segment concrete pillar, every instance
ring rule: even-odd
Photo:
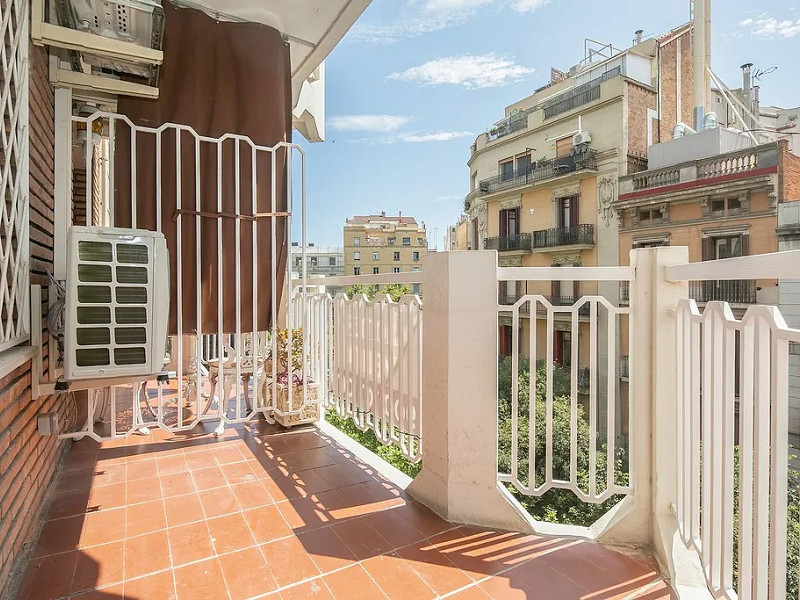
[[[498,346],[497,337],[497,253],[493,251],[431,253],[425,256],[422,265],[424,297],[423,364],[423,468],[406,491],[446,519],[457,522],[518,531],[531,531],[529,521],[507,501],[497,482],[498,432],[497,405]]]

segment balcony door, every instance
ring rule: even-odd
[[[578,225],[579,217],[579,198],[576,194],[576,196],[564,197],[557,199],[557,227],[562,229]]]
[[[731,258],[749,255],[749,234],[733,235],[703,238],[702,255],[702,261]],[[723,300],[733,302],[746,302],[750,295],[748,291],[751,284],[746,280],[727,281],[714,280],[702,282],[704,300]]]
[[[505,209],[501,210],[499,215],[500,219],[499,228],[499,234],[501,238],[505,238],[505,242],[501,242],[501,245],[505,243],[513,245],[516,237],[519,233],[519,226],[520,208],[514,208],[512,209]],[[513,249],[510,247],[508,248],[500,248],[503,249]]]
[[[514,163],[513,159],[500,163],[501,180],[505,181],[513,179],[514,175]]]

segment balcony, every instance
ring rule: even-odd
[[[542,103],[544,119],[551,118],[579,107],[594,101],[600,98],[601,90],[601,84],[604,82],[621,74],[621,67],[617,67],[608,71],[602,75],[586,83],[576,87],[548,101]]]
[[[500,237],[493,237],[485,239],[484,244],[484,248],[488,250],[496,250],[499,252],[531,252],[531,234],[517,234],[519,235]]]
[[[554,249],[567,246],[572,247],[578,246],[581,249],[586,249],[594,247],[594,225],[590,224],[581,224],[573,226],[534,231],[531,235],[532,247],[533,251],[550,251]]]
[[[286,316],[305,336],[282,385],[267,349],[283,338],[261,331],[235,365],[206,354],[213,345],[196,339],[199,357],[176,366],[168,381],[146,381],[143,387],[117,386],[98,429],[93,411],[86,420],[92,431],[78,434],[49,493],[51,498],[17,598],[77,599],[86,594],[106,599],[291,598],[496,598],[735,598],[754,582],[748,574],[758,567],[770,583],[750,593],[752,599],[797,597],[798,556],[778,550],[796,530],[797,474],[787,466],[785,409],[789,345],[800,343],[800,330],[787,328],[773,307],[751,306],[740,321],[722,305],[710,304],[701,311],[689,298],[689,282],[719,277],[796,278],[800,251],[687,264],[684,248],[666,247],[632,251],[630,267],[499,267],[495,252],[438,253],[427,257],[422,282],[433,294],[399,299],[310,293],[310,286],[402,283],[410,274],[295,280]],[[523,281],[541,285],[561,277],[563,281],[636,282],[630,307],[616,306],[600,295],[548,300],[566,316],[591,320],[580,332],[550,318],[508,331],[512,358],[498,368],[498,325],[510,312],[496,292],[504,281]],[[621,410],[615,375],[626,363],[614,343],[626,332],[630,355],[634,354],[636,411]],[[401,474],[320,417],[336,413],[351,433],[415,469],[413,478]],[[585,510],[587,523],[569,523],[558,505],[568,500],[570,509]],[[654,553],[682,585],[673,591],[648,553]],[[644,551],[624,556],[598,542],[609,539]],[[229,339],[228,352],[247,345],[247,339]],[[737,422],[733,393],[741,373]],[[699,539],[720,551],[704,554]],[[197,366],[218,370],[219,382]],[[651,508],[655,497],[672,511]],[[740,544],[737,531],[753,534]],[[665,552],[660,540],[673,540]]]
[[[519,131],[527,129],[528,123],[528,115],[530,111],[520,111],[520,112],[510,116],[494,124],[487,134],[488,141],[492,141]]]
[[[690,297],[698,302],[720,301],[727,302],[731,304],[755,304],[757,301],[757,286],[755,280],[713,280],[709,281],[690,281],[689,292]]]
[[[515,188],[534,184],[567,174],[583,170],[597,170],[596,151],[592,149],[586,149],[571,155],[534,163],[524,168],[494,176],[480,181],[477,190],[479,194],[484,195]]]

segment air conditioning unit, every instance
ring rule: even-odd
[[[64,377],[68,380],[76,380],[128,376],[147,376],[159,373],[163,368],[166,346],[169,305],[169,266],[166,242],[163,234],[146,230],[73,226],[68,235],[64,343]]]
[[[587,131],[580,131],[573,136],[572,140],[574,146],[587,145],[591,143],[592,139],[590,133]]]
[[[488,193],[489,191],[489,183],[487,182],[480,182],[479,187],[480,191],[484,193]]]

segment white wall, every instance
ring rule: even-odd
[[[796,448],[800,447],[800,355],[792,354],[789,361],[790,374],[789,379],[789,432],[791,437],[790,441]],[[779,297],[780,309],[788,325],[800,329],[800,280],[781,280],[779,284]],[[800,224],[800,202],[778,204],[778,228]],[[800,249],[800,239],[791,239],[781,236],[779,240],[779,251]]]

